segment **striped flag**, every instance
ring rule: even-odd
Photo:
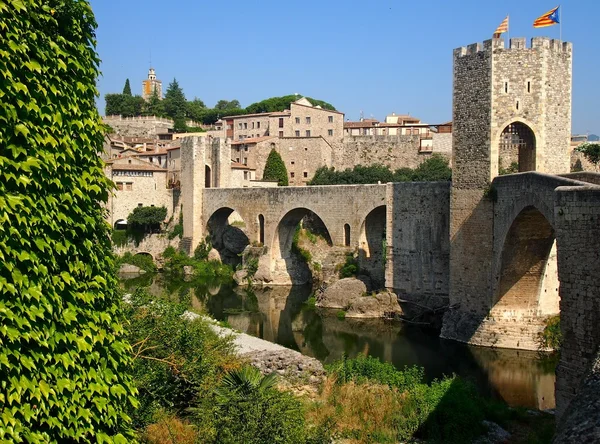
[[[536,19],[533,24],[533,28],[539,28],[551,26],[555,24],[559,23],[559,6],[555,7],[555,8]]]
[[[501,34],[507,32],[509,27],[509,16],[507,15],[506,17],[498,27],[494,33],[494,38],[499,38]]]

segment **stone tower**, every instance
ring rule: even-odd
[[[450,211],[450,303],[465,307],[446,314],[442,336],[467,342],[490,308],[488,301],[492,300],[492,263],[494,206],[490,183],[499,173],[533,171],[558,174],[569,172],[569,154],[571,122],[572,44],[546,38],[532,38],[530,48],[526,47],[525,38],[512,38],[507,49],[502,39],[495,39],[455,49],[453,75],[453,172]]]
[[[149,68],[148,77],[146,80],[143,80],[142,91],[142,96],[145,100],[149,100],[155,90],[160,100],[162,97],[162,81],[156,79],[156,74],[154,68]]]

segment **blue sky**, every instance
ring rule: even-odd
[[[391,112],[412,114],[429,123],[440,123],[451,119],[452,49],[488,39],[506,15],[510,13],[510,35],[517,37],[547,36],[559,39],[559,26],[533,30],[532,21],[558,4],[538,0],[472,1],[421,1],[381,0],[363,1],[313,0],[291,1],[256,0],[252,1],[154,0],[91,0],[98,24],[97,36],[102,75],[98,83],[100,94],[121,92],[126,78],[130,79],[134,94],[141,94],[141,81],[146,78],[150,58],[164,89],[175,76],[189,99],[198,97],[211,107],[220,99],[238,99],[242,106],[270,97],[298,93],[328,101],[354,121],[361,115],[382,119]],[[600,133],[600,89],[597,78],[600,71],[600,43],[594,24],[600,15],[600,0],[575,0],[563,3],[562,38],[574,44],[573,133]],[[104,102],[101,97],[98,106],[103,114]]]

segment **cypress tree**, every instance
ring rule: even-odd
[[[85,0],[24,0],[7,2],[0,0],[0,23],[3,28],[0,48],[0,98],[0,262],[0,442],[131,442],[130,420],[126,413],[138,402],[133,398],[135,390],[129,374],[131,362],[130,347],[124,339],[120,296],[111,250],[110,228],[104,218],[104,207],[113,185],[103,172],[104,164],[97,154],[103,150],[104,130],[95,103],[99,60],[95,47],[95,21],[90,5]]]
[[[128,78],[127,77],[122,93],[123,95],[132,96],[132,90],[131,92],[130,82]]]
[[[273,149],[272,149],[267,159],[263,175],[264,180],[278,180],[278,186],[288,186],[288,173],[285,164],[282,159],[279,153]]]

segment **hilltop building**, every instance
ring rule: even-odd
[[[162,99],[162,82],[156,78],[155,68],[150,68],[148,72],[148,78],[142,82],[142,96],[145,100],[149,100],[155,91],[159,99]]]

